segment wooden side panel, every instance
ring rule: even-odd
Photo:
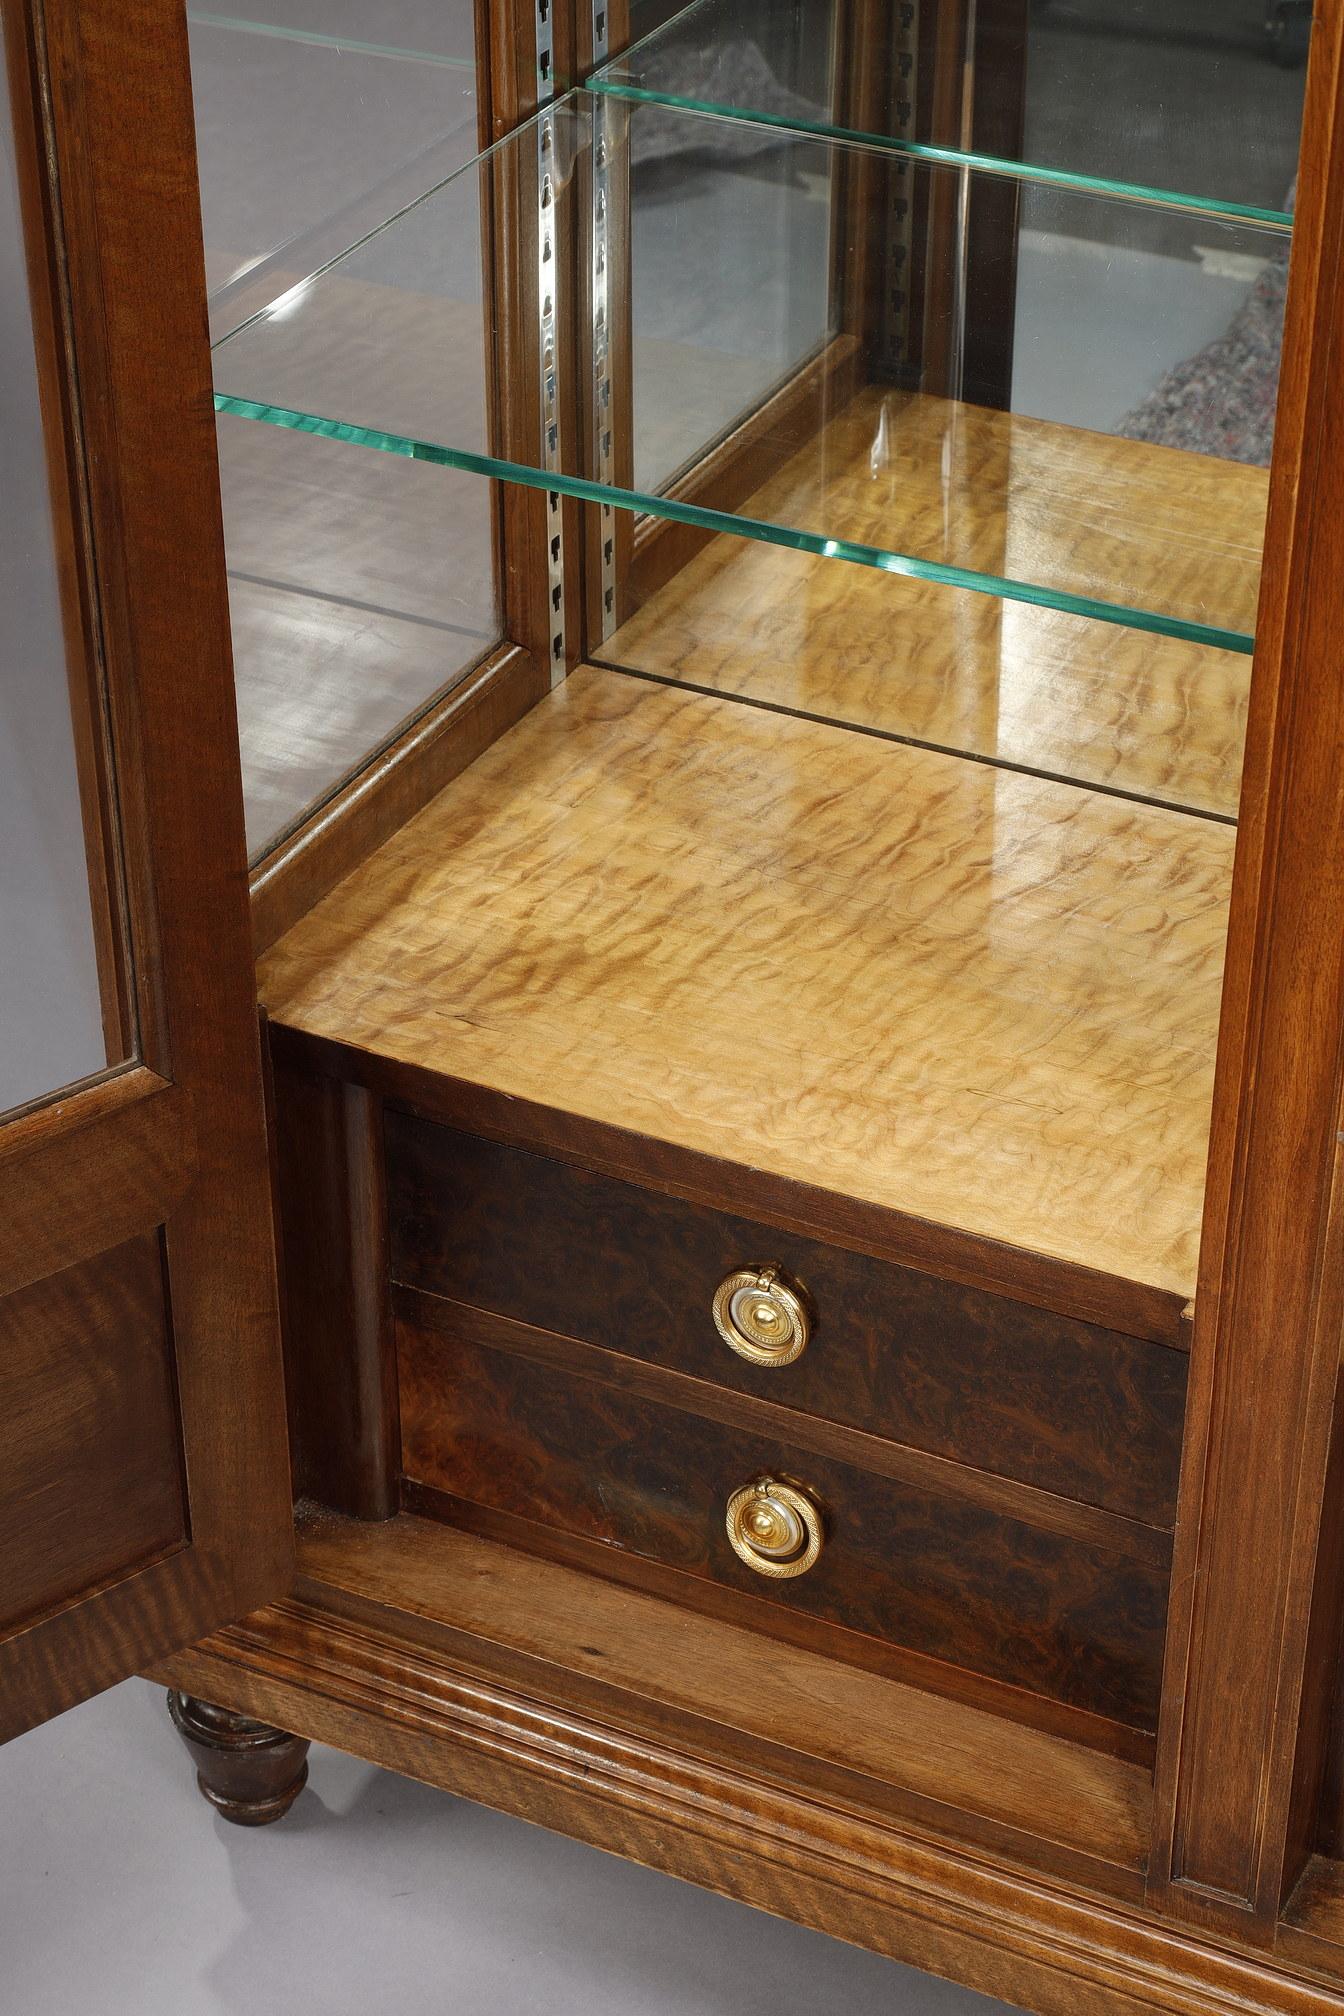
[[[1187,1360],[1181,1352],[1135,1339],[471,1136],[393,1111],[388,1116],[391,1263],[395,1279],[543,1329],[606,1346],[808,1414],[823,1416],[1160,1526],[1173,1516]],[[798,1361],[780,1369],[749,1366],[722,1343],[710,1314],[719,1281],[738,1267],[778,1263],[807,1288],[818,1316],[814,1338]]]
[[[741,1429],[648,1402],[595,1379],[461,1344],[449,1333],[400,1322],[399,1333],[404,1468],[409,1479],[468,1503],[532,1522],[534,1546],[571,1536],[592,1543],[592,1564],[600,1570],[608,1549],[681,1571],[685,1600],[696,1601],[696,1584],[708,1582],[745,1598],[742,1619],[769,1631],[780,1611],[881,1640],[1116,1721],[1150,1729],[1155,1721],[1165,1610],[1163,1570],[1044,1533],[951,1497],[939,1498]],[[767,1472],[803,1483],[825,1508],[828,1539],[816,1566],[785,1583],[764,1579],[737,1558],[725,1534],[725,1507],[733,1489]],[[844,1636],[830,1648],[845,1657]]]
[[[173,1549],[188,1538],[171,1345],[164,1300],[160,1238],[150,1234],[60,1273],[0,1301],[0,1629],[6,1629]]]
[[[1344,327],[1344,9],[1318,8],[1309,75],[1261,599],[1230,920],[1173,1581],[1173,1604],[1157,1770],[1152,1895],[1166,1907],[1266,1936],[1308,1856],[1326,1758],[1327,1690],[1320,1682],[1337,1643],[1342,1571],[1336,1439],[1344,1291],[1340,1032],[1344,1024],[1344,797],[1340,789],[1344,689],[1338,672],[1344,640],[1344,378],[1338,362]]]

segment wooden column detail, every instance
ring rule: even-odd
[[[399,1443],[395,1359],[388,1297],[381,1099],[359,1086],[303,1074],[276,1063],[274,1093],[284,1294],[286,1365],[296,1492],[340,1512],[367,1519],[385,1519],[397,1510]]]
[[[1268,1933],[1309,1852],[1325,1758],[1328,1686],[1337,1639],[1339,1586],[1334,1435],[1341,1323],[1340,1091],[1344,993],[1344,381],[1339,358],[1344,329],[1344,130],[1340,100],[1341,9],[1318,9],[1298,207],[1230,926],[1157,1767],[1150,1900],[1178,1913]]]

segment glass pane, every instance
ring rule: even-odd
[[[103,1069],[111,1061],[105,1036],[82,808],[33,332],[5,69],[0,62],[0,441],[0,736],[0,1112],[24,1105]]]
[[[495,574],[493,504],[486,485],[419,472],[397,480],[374,458],[352,458],[319,441],[282,441],[224,418],[219,441],[249,850],[255,859],[487,652],[502,634]],[[278,322],[296,310],[314,273],[473,156],[478,143],[473,17],[470,0],[268,0],[244,17],[192,7],[189,16],[212,323],[217,338],[263,310]],[[386,293],[372,290],[352,305],[345,332],[353,366],[381,369]],[[455,361],[473,406],[483,399],[479,242],[467,254],[475,293],[468,338]]]
[[[226,417],[218,425],[248,847],[254,859],[489,648],[500,635],[492,542],[493,517],[487,486],[467,475],[355,455],[333,443],[256,428]]]
[[[834,163],[809,140],[793,145],[785,135],[654,115],[633,124],[628,205],[633,351],[633,486],[640,491],[661,491],[682,467],[776,389],[833,334],[839,303],[830,283]]]
[[[897,9],[847,68],[839,90],[818,55],[834,46],[845,14],[839,0],[793,0],[785,6],[741,6],[738,0],[697,0],[677,10],[638,4],[632,11],[633,45],[590,80],[590,89],[727,113],[743,121],[864,134],[901,144],[1023,163],[1038,172],[1161,190],[1202,204],[1282,213],[1295,172],[1311,0],[1241,0],[1236,7],[1210,7],[1205,0],[988,0],[953,8],[932,0]]]
[[[689,498],[665,476],[704,460],[734,413],[806,338],[845,328],[850,305],[821,258],[793,262],[793,230],[760,231],[762,165],[734,122],[643,105],[616,109],[628,132],[629,175],[613,196],[613,260],[629,273],[632,400],[612,408],[616,479],[599,490],[593,440],[573,429],[561,440],[562,476],[492,454],[489,418],[473,372],[449,368],[475,315],[471,356],[494,344],[469,247],[481,244],[482,197],[535,173],[536,134],[526,129],[354,249],[279,312],[262,315],[218,350],[215,381],[226,411],[449,465],[504,475],[895,573],[1236,651],[1251,649],[1267,488],[1264,467],[1277,380],[1287,227],[1205,217],[1203,262],[1150,250],[1147,201],[1042,185],[1031,189],[1029,256],[1004,262],[998,212],[1021,183],[829,141],[781,136],[790,178],[824,193],[843,188],[844,239],[835,262],[852,273],[862,245],[885,231],[892,294],[909,305],[867,371],[855,339],[817,375],[810,398],[771,419],[772,478],[746,498]],[[601,102],[576,93],[557,113],[557,175],[583,189]],[[652,203],[639,163],[656,157],[715,224],[697,231],[667,222],[668,192]],[[383,337],[362,356],[341,331],[375,312]],[[1202,396],[1215,419],[1169,431],[1162,414],[1196,409]],[[1219,431],[1229,399],[1254,409],[1260,424]],[[1205,371],[1189,371],[1191,346],[1221,327]],[[579,315],[581,353],[592,312]],[[1259,340],[1243,340],[1248,313]],[[671,347],[676,373],[658,365]]]
[[[469,159],[477,150],[477,109],[470,7],[419,7],[411,0],[375,7],[352,0],[305,6],[299,0],[273,0],[247,15],[191,7],[188,15],[212,332],[219,337]]]

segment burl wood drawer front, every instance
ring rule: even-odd
[[[823,1648],[845,1658],[845,1637],[854,1632],[1148,1731],[1155,1726],[1165,1616],[1166,1576],[1163,1568],[901,1483],[622,1390],[617,1385],[510,1351],[487,1349],[456,1334],[451,1310],[440,1310],[431,1325],[398,1320],[403,1470],[412,1485],[451,1495],[453,1504],[411,1502],[472,1525],[472,1507],[533,1523],[506,1536],[540,1552],[564,1553],[566,1539],[589,1543],[591,1566],[616,1572],[631,1554],[692,1579],[666,1592],[694,1602],[697,1583],[755,1599],[740,1620],[767,1629],[791,1616],[832,1628]],[[766,1473],[806,1486],[823,1508],[826,1541],[814,1566],[792,1581],[766,1580],[735,1555],[724,1521],[730,1493]]]
[[[1158,1526],[1173,1522],[1187,1364],[1183,1353],[855,1253],[831,1247],[389,1110],[386,1120],[393,1279],[550,1331],[594,1343]],[[788,1366],[757,1367],[736,1356],[721,1339],[710,1314],[716,1286],[734,1269],[772,1261],[805,1284],[816,1311],[815,1333],[802,1355]]]

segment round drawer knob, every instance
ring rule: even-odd
[[[808,1571],[819,1557],[825,1539],[821,1513],[810,1497],[796,1487],[773,1478],[763,1478],[735,1490],[727,1501],[726,1524],[729,1541],[740,1558],[756,1572],[768,1577],[793,1578]]]
[[[739,1356],[757,1365],[783,1366],[799,1358],[811,1336],[812,1319],[803,1289],[783,1276],[776,1265],[740,1269],[728,1275],[719,1285],[712,1304],[713,1319],[721,1336]]]

